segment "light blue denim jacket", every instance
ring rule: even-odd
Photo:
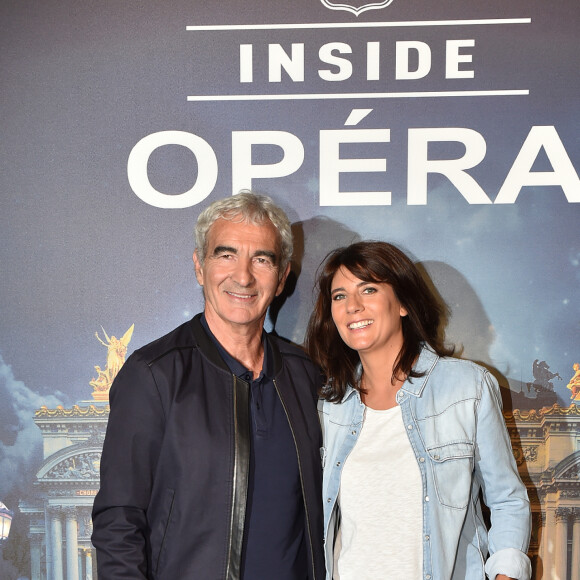
[[[420,469],[423,491],[423,579],[428,580],[485,580],[485,572],[492,580],[499,572],[521,580],[530,580],[531,567],[527,552],[531,528],[530,508],[526,490],[518,474],[502,413],[499,387],[494,377],[485,369],[471,362],[452,358],[439,358],[429,347],[424,347],[414,368],[425,376],[406,380],[397,395],[405,427]],[[340,511],[337,502],[342,468],[359,435],[365,411],[358,392],[349,386],[341,404],[322,401],[319,406],[324,439],[322,454],[324,470],[323,487],[325,542],[327,580],[333,576],[333,548],[335,533],[340,521]],[[491,528],[488,533],[483,521],[479,497],[481,487],[486,505],[491,509]]]

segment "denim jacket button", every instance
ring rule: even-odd
[[[428,502],[429,502],[429,496],[425,496],[425,501]]]
[[[407,427],[408,430],[412,430],[413,428],[412,424],[409,424]]]
[[[425,459],[424,457],[420,457],[419,460],[422,464],[425,460]]]

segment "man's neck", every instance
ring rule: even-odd
[[[219,343],[230,355],[241,363],[244,367],[253,372],[254,378],[258,377],[263,365],[264,353],[262,341],[263,324],[263,320],[253,324],[233,324],[224,322],[222,319],[205,311],[205,316],[207,324],[212,333]]]

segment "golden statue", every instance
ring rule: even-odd
[[[572,391],[571,395],[571,399],[580,401],[580,363],[573,363],[573,369],[575,372],[574,376],[570,380],[570,381],[566,387]]]
[[[97,372],[97,377],[93,379],[89,383],[94,389],[92,395],[96,401],[108,401],[109,391],[114,379],[125,361],[127,351],[127,347],[131,339],[134,328],[134,323],[119,340],[114,335],[109,338],[103,327],[101,326],[106,342],[99,337],[98,332],[94,334],[101,344],[107,348],[107,360],[105,370],[101,369],[98,364],[94,367]]]

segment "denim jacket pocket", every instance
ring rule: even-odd
[[[441,505],[455,509],[463,509],[468,505],[470,496],[473,470],[474,446],[472,442],[465,441],[463,442],[455,442],[431,447],[427,449],[438,499]]]

